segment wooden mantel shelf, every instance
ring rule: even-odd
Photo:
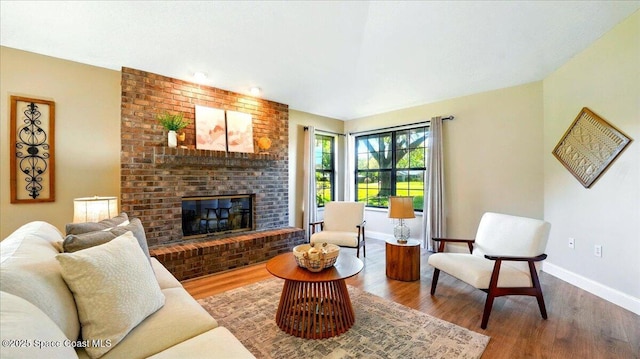
[[[241,167],[265,167],[273,165],[275,161],[281,160],[277,154],[265,154],[243,153],[205,150],[177,148],[171,148],[164,146],[154,147],[153,162],[157,165],[170,167],[191,166]]]

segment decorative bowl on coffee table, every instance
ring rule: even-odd
[[[339,255],[340,247],[336,245],[326,243],[318,244],[312,243],[310,244],[305,244],[299,245],[293,248],[293,253],[297,264],[301,267],[313,272],[319,272],[334,265]]]

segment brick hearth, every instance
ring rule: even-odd
[[[249,233],[212,241],[200,241],[157,247],[150,249],[150,254],[155,257],[179,280],[183,280],[197,277],[212,273],[236,268],[265,261],[279,254],[291,251],[291,247],[306,242],[304,230],[297,228],[284,228],[280,229]]]

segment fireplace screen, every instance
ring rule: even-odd
[[[223,234],[242,231],[249,231],[253,229],[253,195],[233,195],[231,196],[189,197],[182,198],[182,229],[184,238],[214,234]]]

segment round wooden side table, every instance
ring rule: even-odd
[[[318,339],[327,338],[339,335],[347,331],[355,321],[355,317],[346,284],[344,280],[359,273],[363,268],[363,262],[354,256],[346,254],[340,254],[334,266],[319,272],[312,272],[298,266],[292,252],[276,256],[267,262],[266,267],[271,274],[285,280],[276,315],[276,322],[280,329],[291,335],[309,339]]]
[[[420,279],[420,242],[416,240],[410,240],[405,244],[400,244],[395,239],[386,241],[386,274],[388,278],[404,281],[414,281]]]

